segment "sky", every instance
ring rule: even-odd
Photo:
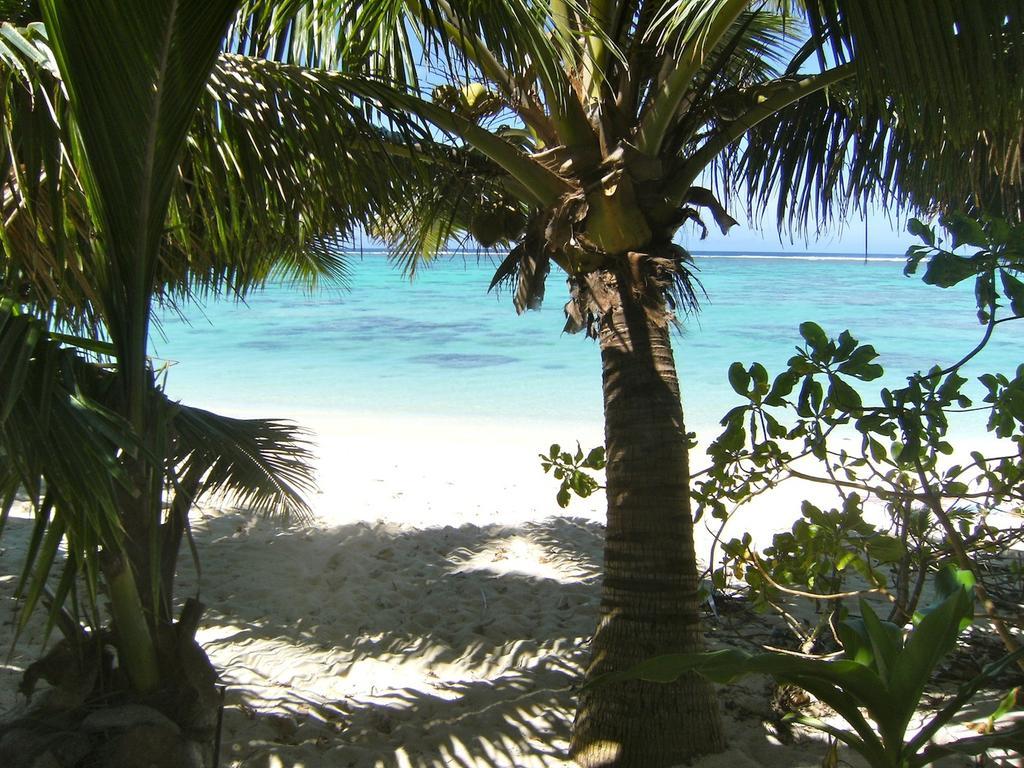
[[[703,241],[692,226],[684,227],[676,237],[678,242],[690,251],[767,252],[834,254],[865,254],[865,223],[862,217],[852,216],[840,226],[806,241],[801,238],[780,237],[772,218],[767,216],[759,227],[751,226],[743,215],[735,214],[741,223],[730,230],[729,235],[722,235],[709,216],[705,216],[709,225],[708,237]],[[896,221],[877,211],[868,214],[867,231],[867,252],[873,254],[887,254],[904,255],[908,247],[921,242],[906,232],[905,220]],[[369,248],[386,248],[385,244],[360,235],[356,240]]]
[[[760,228],[751,227],[744,216],[732,211],[741,224],[732,228],[727,236],[723,236],[718,228],[710,225],[707,239],[701,241],[691,227],[684,229],[678,239],[687,248],[694,251],[749,251],[864,254],[865,250],[865,218],[852,215],[842,226],[806,241],[797,237],[791,242],[788,235],[780,237],[772,217],[766,216]],[[921,243],[906,232],[906,218],[897,220],[877,211],[869,213],[867,224],[867,253],[903,255],[909,246]]]

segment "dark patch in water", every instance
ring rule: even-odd
[[[451,354],[431,354],[421,355],[409,358],[410,362],[432,365],[443,368],[454,368],[463,369],[489,367],[517,362],[517,358],[499,355],[477,354],[465,354],[453,353]]]
[[[262,333],[272,336],[291,336],[303,334],[316,334],[322,338],[353,337],[359,341],[413,341],[428,340],[432,343],[444,343],[455,337],[465,335],[470,329],[465,324],[425,321],[375,314],[328,319],[306,318],[296,321],[293,317],[278,323],[266,323],[261,328]],[[314,328],[304,324],[307,319],[316,323]]]
[[[295,346],[284,341],[254,340],[240,341],[237,346],[242,348],[251,349],[262,351],[273,351],[291,348]]]

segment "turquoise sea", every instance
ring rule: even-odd
[[[335,285],[312,293],[276,284],[240,303],[224,300],[185,305],[180,312],[161,311],[153,345],[154,355],[173,362],[166,381],[169,394],[191,404],[235,413],[360,412],[601,423],[599,351],[594,341],[561,333],[566,292],[563,274],[551,272],[544,309],[517,317],[509,296],[486,292],[495,265],[491,258],[463,252],[441,259],[409,280],[379,251],[351,256],[347,290]],[[736,400],[725,379],[732,361],[759,361],[776,373],[799,344],[798,323],[812,318],[834,336],[845,329],[876,347],[887,370],[886,383],[897,385],[911,371],[956,361],[981,337],[970,286],[944,291],[903,275],[901,256],[842,257],[829,255],[697,254],[698,274],[708,295],[698,316],[684,318],[684,329],[674,340],[689,428],[709,430]],[[1014,323],[1003,326],[970,371],[1012,371],[1022,360]]]

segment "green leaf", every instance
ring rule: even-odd
[[[907,262],[904,268],[903,272],[905,276],[911,276],[915,275],[920,264],[924,259],[928,258],[933,251],[933,248],[922,246],[910,246],[906,252],[906,256]]]
[[[767,674],[782,682],[812,686],[815,694],[827,704],[855,719],[857,706],[866,707],[873,717],[887,719],[895,714],[888,695],[877,674],[860,664],[849,660],[827,661],[770,653],[751,655],[735,649],[711,652],[690,654],[670,654],[649,659],[625,671],[608,674],[591,682],[589,686],[601,685],[616,681],[640,678],[657,682],[672,682],[687,671],[695,670],[716,683],[728,683],[750,674]]]
[[[567,483],[563,483],[556,495],[556,500],[560,508],[565,508],[570,504],[571,495]]]
[[[884,462],[887,457],[887,452],[883,444],[874,438],[869,438],[868,441],[870,453],[873,460],[877,462]]]
[[[990,714],[986,720],[987,731],[994,731],[996,722],[1011,712],[1017,710],[1021,692],[1021,687],[1017,686],[1010,690],[1000,701],[995,710]]]
[[[827,348],[828,344],[828,337],[822,328],[814,322],[807,321],[800,324],[799,331],[801,335],[815,354],[821,356]]]
[[[881,621],[869,604],[865,600],[860,600],[860,607],[864,623],[872,648],[876,668],[881,679],[888,687],[895,665],[898,661],[903,646],[901,629],[893,623]]]
[[[836,632],[843,649],[845,658],[869,668],[874,668],[874,653],[864,620],[858,617],[851,617],[836,624]]]
[[[830,376],[830,384],[828,396],[835,406],[841,410],[850,413],[854,413],[862,409],[862,402],[860,396],[854,388],[837,376]]]
[[[969,488],[967,484],[959,481],[952,481],[945,484],[943,491],[945,496],[962,497],[969,492]]]
[[[1016,317],[1024,316],[1024,283],[1019,280],[1006,270],[1000,270],[1000,278],[1004,292],[1010,300],[1011,310]]]
[[[850,355],[857,347],[857,341],[852,335],[849,330],[843,330],[837,340],[836,358],[841,359]]]
[[[946,565],[937,572],[934,581],[937,596],[942,600],[960,592],[973,590],[976,582],[974,574],[970,570],[956,568],[952,565]]]
[[[605,467],[606,463],[605,454],[605,450],[603,446],[599,446],[592,449],[588,454],[583,463],[583,466],[594,469],[601,469]]]
[[[881,563],[897,563],[906,553],[906,549],[900,539],[892,536],[879,534],[870,538],[866,545],[868,552],[873,558]]]
[[[878,354],[872,345],[861,345],[852,352],[847,360],[838,366],[838,372],[854,376],[859,379],[869,381],[879,378],[884,372],[881,366],[871,362],[877,358]]]
[[[1017,663],[1024,655],[1023,647],[985,666],[977,676],[961,685],[953,699],[929,720],[926,724],[905,746],[908,753],[915,754],[926,744],[931,741],[940,728],[953,719],[964,705],[969,702],[976,692],[992,681],[1004,677],[1007,667]],[[982,740],[971,738],[959,740],[950,745],[954,750],[970,754],[977,754],[968,747],[984,744],[986,748],[999,745],[985,736]]]
[[[949,288],[977,274],[974,263],[969,259],[947,252],[940,251],[935,253],[928,263],[923,279],[926,284],[935,285],[944,288]]]
[[[955,249],[963,245],[970,245],[980,248],[986,247],[988,243],[988,238],[981,224],[977,219],[962,212],[955,212],[949,216],[941,218],[940,223],[951,234],[953,247]]]
[[[766,405],[775,406],[779,406],[783,405],[783,401],[793,390],[799,377],[790,371],[785,371],[777,376],[767,396],[764,401]]]
[[[734,391],[739,395],[747,397],[750,383],[750,375],[741,362],[734,362],[730,367],[728,371],[728,379]]]
[[[107,356],[114,356],[116,353],[116,349],[113,344],[96,339],[58,333],[51,334],[53,339],[67,345],[86,351]]]
[[[750,376],[754,383],[756,391],[762,395],[768,392],[768,375],[767,371],[763,365],[755,362],[750,366],[749,371]]]
[[[902,710],[897,722],[901,733],[906,727],[916,708],[927,682],[938,664],[954,647],[961,628],[961,619],[971,611],[971,601],[965,589],[959,588],[924,617],[911,633],[902,652],[896,658],[891,676],[889,692],[896,707]]]
[[[908,221],[907,228],[908,233],[919,238],[927,245],[934,247],[935,243],[935,233],[933,228],[929,226],[919,219],[913,218]]]

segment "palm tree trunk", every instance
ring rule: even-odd
[[[143,607],[132,566],[119,555],[106,553],[104,568],[114,628],[118,641],[119,657],[132,687],[136,692],[144,694],[152,693],[160,684],[160,664],[157,651]]]
[[[609,671],[625,669],[644,659],[666,653],[699,651],[702,646],[690,499],[687,449],[677,378],[661,299],[647,298],[660,310],[649,314],[633,296],[627,278],[606,273],[603,279],[620,296],[619,306],[605,314],[600,335],[603,370],[606,433],[608,510],[600,623],[592,642],[587,681]],[[723,750],[724,742],[715,693],[709,682],[694,674],[668,685],[638,681],[596,686],[581,693],[572,738],[572,755],[584,767],[602,766],[653,768],[676,764],[697,755]]]

